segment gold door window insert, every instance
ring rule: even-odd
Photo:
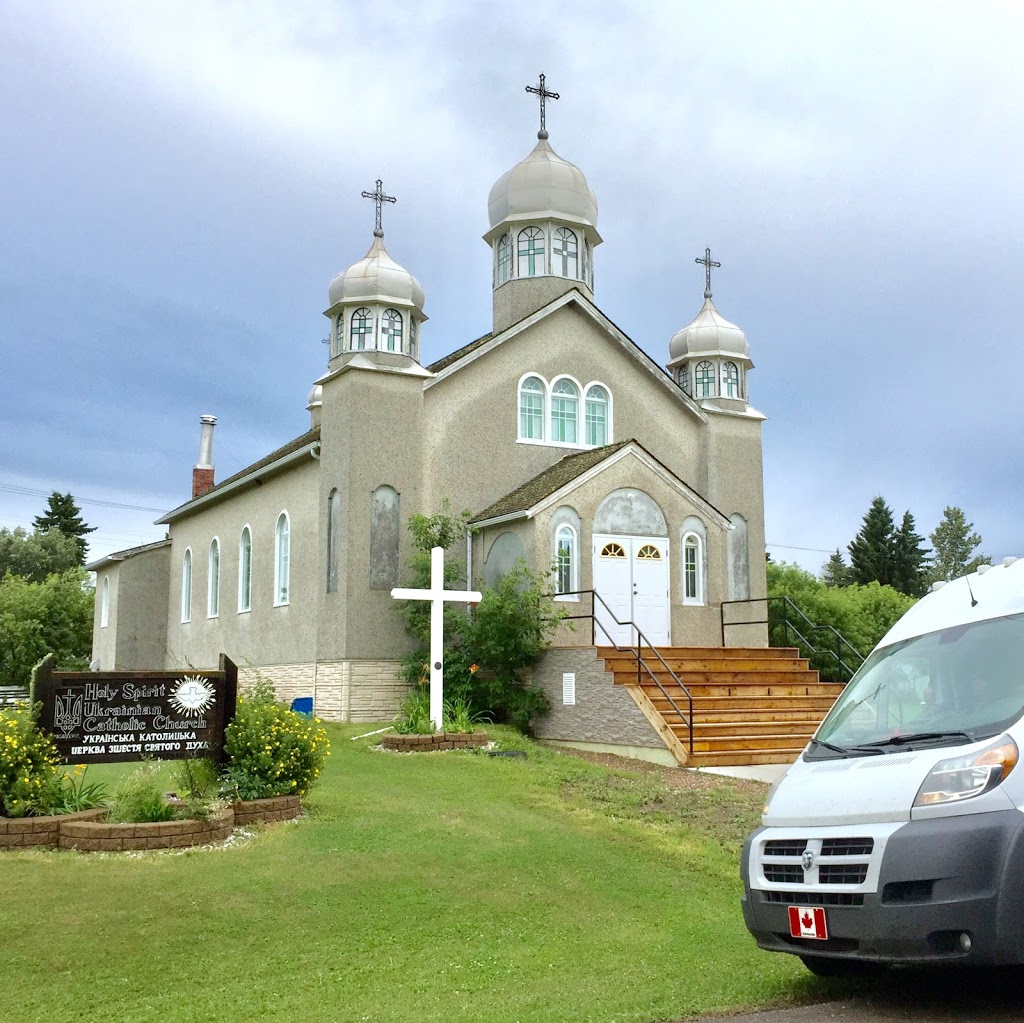
[[[637,560],[661,560],[662,556],[661,552],[655,545],[645,544],[639,550],[637,554]]]
[[[600,553],[600,557],[613,558],[625,558],[626,554],[624,549],[620,544],[612,542],[604,545]]]

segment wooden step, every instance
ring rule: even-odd
[[[716,766],[746,766],[772,764],[792,764],[802,752],[802,747],[798,750],[789,749],[765,750],[745,752],[709,753],[695,753],[687,762],[686,766],[698,768]]]
[[[819,719],[805,719],[784,721],[771,720],[753,721],[694,721],[694,738],[713,739],[724,737],[743,737],[786,734],[791,735],[813,734],[819,723]]]
[[[700,659],[664,658],[664,663],[656,657],[644,656],[642,670],[663,671],[667,668],[678,675],[689,673],[742,673],[754,671],[789,672],[805,672],[809,670],[808,659],[796,658],[750,659],[722,659],[704,658]],[[636,659],[632,657],[614,657],[605,660],[605,669],[618,673],[635,675],[637,671]]]
[[[799,648],[765,647],[688,647],[660,646],[656,648],[663,658],[674,657],[690,658],[713,657],[717,659],[750,658],[800,658]],[[596,647],[598,657],[607,658],[622,656],[630,656],[630,648],[617,648],[609,646]],[[643,655],[649,654],[649,647],[644,647]]]
[[[695,753],[706,752],[754,752],[767,749],[793,749],[794,755],[805,747],[810,737],[783,733],[746,736],[724,735],[709,737],[693,735],[693,749]],[[670,728],[684,746],[689,746],[689,736],[685,726],[670,724]]]

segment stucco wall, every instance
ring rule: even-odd
[[[167,618],[167,666],[215,667],[222,651],[237,663],[304,663],[315,658],[317,603],[322,589],[317,498],[319,463],[310,456],[278,474],[172,523]],[[290,526],[290,573],[289,604],[274,607],[275,528],[280,512],[288,511]],[[244,525],[250,525],[252,541],[252,576],[251,611],[238,612],[239,539]],[[216,619],[207,618],[208,549],[214,535],[220,539],[220,610]],[[187,547],[191,547],[193,560],[191,623],[181,623],[182,558]]]
[[[492,332],[497,333],[526,317],[566,292],[575,288],[591,298],[590,288],[582,282],[551,276],[511,279],[493,292],[493,321]]]
[[[533,669],[533,684],[546,692],[551,708],[548,714],[536,718],[532,723],[534,733],[538,738],[569,741],[616,744],[664,749],[664,743],[623,688],[614,684],[612,673],[605,671],[603,660],[597,658],[593,649],[562,649],[553,648],[544,653]],[[566,706],[563,702],[563,677],[564,672],[575,672],[575,705]]]
[[[159,669],[165,666],[167,609],[171,548],[167,546],[133,555],[120,564],[117,591],[118,595],[115,670],[140,669]],[[114,608],[111,607],[111,621],[114,621]]]
[[[101,670],[115,670],[117,651],[116,638],[119,625],[119,613],[120,605],[119,596],[120,562],[108,566],[96,572],[96,598],[94,602],[94,620],[91,659],[99,660]],[[105,579],[109,585],[108,622],[107,627],[101,627],[101,594]]]

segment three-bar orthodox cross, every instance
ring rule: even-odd
[[[384,194],[381,179],[377,179],[376,184],[375,191],[371,192],[367,191],[362,191],[361,196],[375,201],[375,228],[374,233],[375,237],[383,237],[381,213],[383,202],[395,203],[397,198]]]
[[[710,248],[706,248],[704,258],[698,257],[694,260],[698,264],[704,265],[706,270],[706,282],[705,297],[711,297],[711,267],[721,267],[721,262],[712,261],[711,257]]]
[[[539,77],[539,86],[526,86],[526,92],[539,95],[540,107],[540,129],[538,133],[538,139],[548,139],[548,134],[546,128],[546,99],[559,99],[559,93],[547,91],[545,87],[545,76],[542,72]]]

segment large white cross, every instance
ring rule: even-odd
[[[482,599],[482,593],[475,591],[449,591],[444,588],[444,547],[434,547],[431,551],[430,589],[396,588],[391,589],[391,596],[396,599],[427,600],[431,601],[430,638],[430,716],[436,731],[442,731],[443,723],[443,601],[478,602]]]

